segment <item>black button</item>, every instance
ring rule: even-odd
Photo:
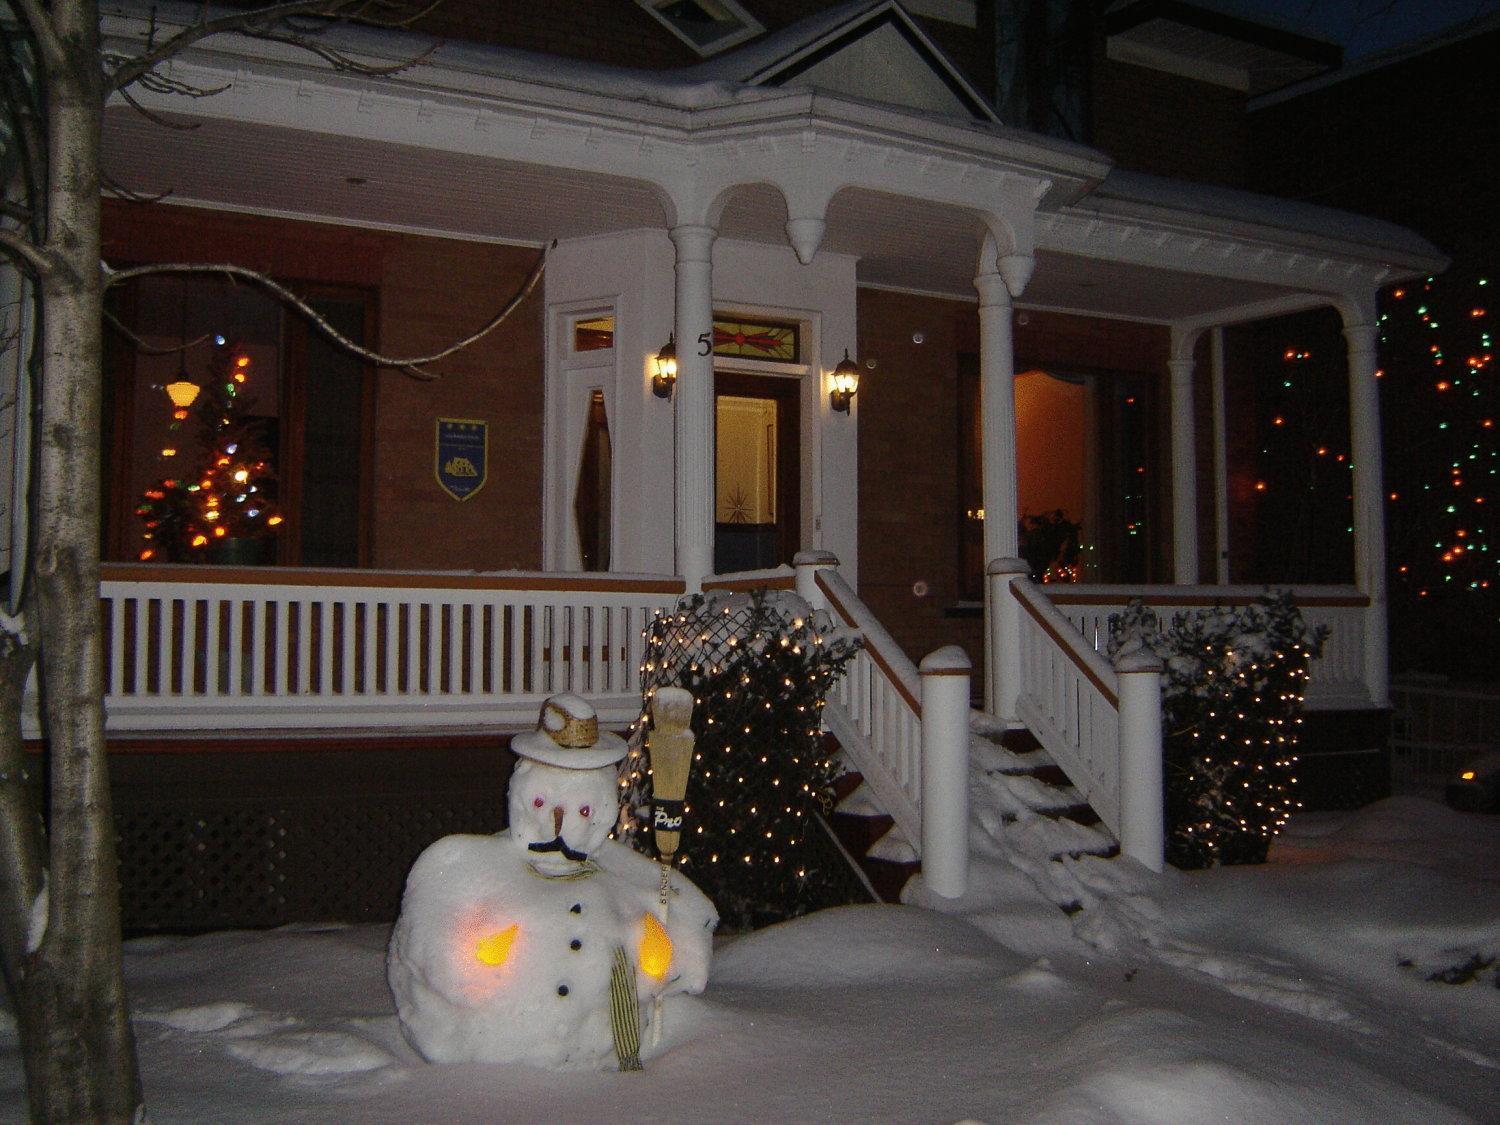
[[[582,910],[582,906],[581,903],[576,903],[570,908],[570,912],[577,914],[581,914]]]
[[[581,949],[582,944],[581,940],[575,938],[570,943],[570,949],[575,950],[575,951]]]
[[[557,994],[561,997],[566,997],[569,993],[569,987],[565,984],[557,986]]]

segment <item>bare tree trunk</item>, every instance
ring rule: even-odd
[[[48,6],[59,47],[47,67],[48,161],[46,244],[55,265],[41,281],[43,378],[37,445],[34,587],[50,777],[48,923],[41,945],[26,958],[24,999],[45,1027],[26,1047],[31,1114],[42,1121],[130,1121],[142,1102],[121,965],[118,874],[104,735],[101,613],[99,606],[99,521],[102,281],[100,266],[100,144],[103,104],[96,4],[91,0],[65,0]]]

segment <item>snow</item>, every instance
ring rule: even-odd
[[[1493,1120],[1500,1081],[1500,994],[1492,967],[1468,984],[1446,985],[1426,978],[1475,954],[1500,953],[1500,817],[1458,813],[1433,802],[1400,796],[1354,812],[1298,815],[1264,866],[1153,876],[1125,860],[1049,860],[1070,830],[1026,812],[1023,800],[993,795],[1016,779],[997,772],[1006,752],[977,754],[972,788],[1015,818],[975,815],[969,894],[939,912],[912,905],[847,907],[718,943],[706,992],[666,998],[662,1041],[640,1075],[601,1070],[552,1071],[519,1064],[427,1065],[403,1039],[383,973],[388,927],[314,927],[131,941],[125,959],[151,1116],[157,1122],[475,1122],[503,1120],[815,1121],[1162,1122],[1328,1122]],[[24,1093],[13,1022],[0,1015],[0,1120],[22,1119]],[[1057,907],[1063,896],[1079,904],[1071,918]]]

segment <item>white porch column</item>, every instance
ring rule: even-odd
[[[1173,327],[1171,357],[1168,362],[1170,377],[1170,439],[1172,470],[1173,582],[1192,586],[1198,582],[1197,484],[1194,397],[1194,348],[1199,331],[1184,332]]]
[[[1212,413],[1213,421],[1215,535],[1215,581],[1226,586],[1230,581],[1230,557],[1225,372],[1224,328],[1217,326],[1211,330]]]
[[[1365,621],[1364,670],[1367,690],[1376,707],[1389,706],[1386,570],[1383,505],[1384,497],[1378,385],[1376,377],[1378,332],[1373,297],[1366,302],[1340,307],[1347,344],[1350,405],[1355,580],[1359,590],[1369,598]]]
[[[983,547],[985,564],[1018,556],[1018,510],[1015,438],[1014,358],[1011,290],[1000,273],[986,270],[977,276],[974,283],[979,293],[982,505],[984,510]],[[1000,635],[992,581],[985,579],[984,632],[987,642],[984,684],[984,703],[987,713],[999,715],[1002,706],[999,675],[1007,653],[1018,645],[1018,638]]]
[[[712,343],[712,248],[717,232],[711,225],[677,225],[669,231],[675,247],[675,334],[678,370],[674,393],[676,452],[675,499],[675,566],[690,592],[700,592],[704,578],[713,574],[714,502],[714,445],[715,427]]]
[[[976,277],[974,284],[979,293],[982,454],[982,493],[984,512],[983,545],[985,561],[1018,555],[1017,498],[1012,297],[1006,282],[998,272],[985,272]]]

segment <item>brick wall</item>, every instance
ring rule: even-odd
[[[943,644],[961,643],[977,667],[982,659],[981,625],[977,617],[956,618],[945,616],[958,600],[958,395],[956,356],[965,341],[977,341],[977,313],[975,304],[861,288],[858,295],[859,355],[862,361],[876,360],[877,367],[863,376],[859,392],[859,519],[860,595],[914,661]],[[919,582],[927,583],[926,596],[918,596],[912,588]],[[912,341],[918,331],[925,337],[921,345]]]
[[[373,513],[372,566],[402,568],[539,568],[541,555],[541,434],[543,382],[542,301],[539,287],[503,326],[472,347],[433,366],[440,379],[423,383],[391,370],[377,374],[369,510]],[[112,261],[230,261],[260,269],[278,279],[355,286],[372,290],[378,303],[378,346],[389,355],[429,353],[478,329],[509,299],[534,263],[535,250],[171,206],[107,203],[104,212],[105,257]],[[441,491],[434,477],[434,426],[439,416],[488,420],[490,472],[485,487],[460,504]]]
[[[858,293],[859,358],[878,362],[862,379],[859,395],[860,595],[914,661],[942,644],[961,644],[978,667],[982,660],[981,622],[975,614],[954,615],[959,596],[959,416],[957,354],[978,352],[978,308],[969,302],[862,288]],[[1122,371],[1155,376],[1165,395],[1166,329],[1157,326],[1027,310],[1018,315],[1015,332],[1018,369],[1037,367],[1101,372]],[[1170,522],[1159,518],[1155,546],[1158,570],[1170,549]],[[1158,472],[1160,495],[1157,509],[1169,515],[1166,472]],[[1165,426],[1165,397],[1159,397],[1158,415]],[[918,582],[927,584],[925,596],[913,591]]]
[[[1119,168],[1230,186],[1246,186],[1249,138],[1244,94],[1219,86],[1104,58],[1101,51],[1095,60],[1093,87],[1093,135],[1089,142],[1111,155]]]
[[[1493,30],[1255,111],[1249,119],[1257,154],[1254,185],[1257,189],[1339,207],[1397,222],[1423,234],[1453,256],[1457,266],[1491,269],[1500,255],[1500,224],[1494,219],[1500,194],[1493,166],[1500,143],[1500,66],[1500,30]]]

